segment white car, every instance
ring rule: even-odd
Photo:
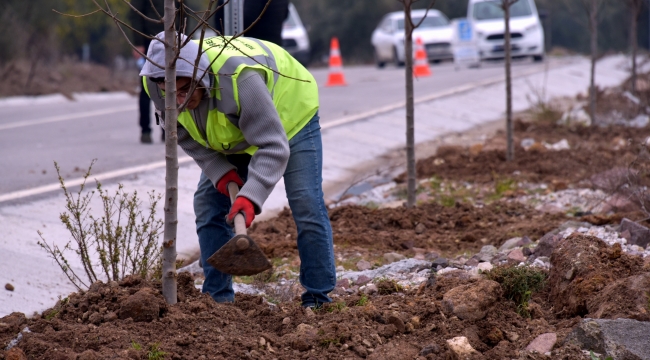
[[[310,62],[310,43],[307,31],[303,25],[302,22],[294,5],[290,4],[289,9],[289,13],[283,25],[282,34],[283,42],[282,46],[295,58],[305,66]]]
[[[474,26],[476,41],[481,59],[498,59],[505,57],[504,36],[505,30],[504,13],[500,6],[501,0],[469,0],[468,9],[468,17]],[[513,57],[531,57],[536,61],[543,61],[545,52],[544,41],[544,32],[535,4],[534,0],[519,0],[511,6],[510,11],[511,48]]]
[[[390,13],[385,16],[373,32],[371,41],[375,51],[375,57],[377,66],[381,68],[388,62],[392,62],[401,67],[405,62],[404,39],[404,12],[400,11]],[[428,59],[435,62],[443,60],[453,59],[451,44],[453,33],[448,19],[444,14],[437,10],[429,10],[428,14],[420,26],[413,31],[414,49],[416,39],[420,38],[424,44]],[[411,14],[414,23],[417,24],[425,16],[426,10],[413,10]]]

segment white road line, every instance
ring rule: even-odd
[[[477,88],[496,84],[504,81],[503,77],[498,77],[463,85],[447,90],[435,93],[416,99],[414,103],[419,103],[426,102],[450,96],[469,91]],[[321,125],[322,130],[343,125],[395,110],[405,106],[405,102],[397,102],[397,103],[359,114],[349,116],[328,122]],[[104,180],[156,169],[161,168],[165,166],[165,160],[152,163],[108,172],[92,176],[93,179]],[[0,196],[0,203],[57,190],[61,187],[59,183],[8,193]],[[77,114],[72,116],[51,118],[31,121],[34,123],[40,121],[40,123],[48,122],[63,121],[74,118],[87,116],[100,115],[123,111],[136,110],[135,106],[128,108],[122,108]],[[536,68],[521,73],[513,77],[512,79],[527,76],[544,71],[543,69]],[[67,186],[78,186],[83,182],[83,178],[73,179],[65,182]],[[179,157],[179,165],[193,161],[189,156]],[[4,127],[0,126],[0,130],[11,124],[8,124]],[[23,126],[21,122],[17,127]]]
[[[4,124],[0,124],[0,130],[5,130],[49,123],[67,121],[88,117],[112,114],[122,112],[137,110],[137,106],[126,106],[116,108],[106,109],[68,115],[53,116],[53,117],[23,121]]]
[[[164,160],[143,165],[117,170],[111,171],[94,175],[91,174],[90,179],[95,179],[100,181],[152,170],[164,167],[166,164]],[[56,183],[39,187],[8,193],[0,196],[0,203],[3,202],[41,194],[60,189],[60,183]],[[82,178],[71,179],[66,181],[66,186],[69,187],[77,186],[82,184],[84,179]],[[193,161],[193,159],[188,156],[183,156],[178,159],[179,165]]]
[[[415,99],[413,103],[417,104],[431,101],[459,94],[478,88],[497,84],[505,81],[504,77],[500,76],[468,84],[462,85]],[[399,109],[406,106],[405,100],[393,104],[378,108],[370,111],[348,116],[321,124],[321,129],[325,130],[331,128],[362,120]],[[513,76],[513,80],[518,78],[532,75],[544,71],[544,69],[535,68],[525,71]]]

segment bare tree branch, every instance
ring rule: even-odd
[[[60,12],[55,9],[52,9],[52,11],[60,15],[66,16],[68,17],[79,18],[88,16],[92,15],[101,11],[100,9],[96,10],[86,14],[78,15],[64,13]]]

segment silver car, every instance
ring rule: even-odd
[[[414,44],[417,38],[421,39],[424,45],[429,61],[436,62],[443,60],[449,60],[453,59],[453,55],[451,45],[453,34],[452,28],[447,17],[441,12],[437,10],[429,10],[428,14],[425,10],[413,10],[411,14],[415,24],[419,23],[426,14],[426,18],[422,22],[420,26],[414,30],[413,34]],[[392,62],[398,66],[402,66],[405,60],[404,45],[404,12],[399,11],[387,14],[381,21],[373,33],[371,41],[375,51],[375,57],[377,66],[381,68],[388,62]]]

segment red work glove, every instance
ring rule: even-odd
[[[243,213],[245,218],[246,228],[250,227],[255,217],[255,213],[254,206],[250,200],[242,196],[236,197],[236,199],[231,208],[230,212],[227,216],[227,223],[233,224],[235,216],[239,213]]]
[[[229,197],[230,196],[228,190],[227,185],[231,182],[235,182],[241,188],[244,184],[243,182],[235,170],[232,170],[227,173],[217,182],[216,187],[219,192]]]

